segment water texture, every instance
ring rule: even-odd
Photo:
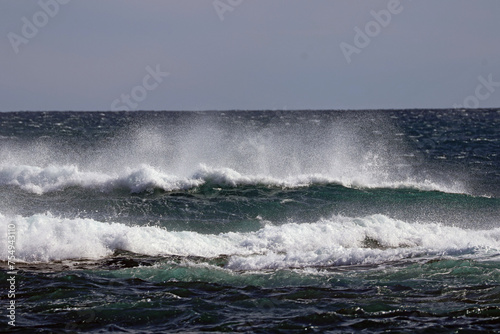
[[[280,333],[301,332],[440,333],[499,332],[500,321],[500,110],[294,111],[156,112],[30,112],[0,113],[0,281],[8,287],[8,226],[16,226],[16,327],[8,326],[6,316],[0,328],[12,332],[60,333],[83,332],[235,332]],[[4,306],[11,301],[4,288],[1,295]]]

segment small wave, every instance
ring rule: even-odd
[[[122,173],[109,173],[80,171],[78,166],[73,165],[41,167],[24,165],[0,167],[0,185],[6,185],[19,187],[25,191],[40,195],[46,193],[63,190],[70,187],[80,187],[88,189],[97,189],[101,191],[111,191],[121,189],[125,189],[133,193],[137,193],[159,189],[165,191],[172,191],[189,189],[208,183],[217,186],[225,186],[234,187],[242,185],[260,185],[291,188],[304,187],[316,184],[337,184],[351,188],[408,188],[426,191],[439,191],[449,193],[466,193],[461,185],[443,185],[430,180],[415,181],[410,179],[390,181],[371,179],[364,176],[356,177],[336,177],[320,174],[308,174],[287,176],[279,178],[267,175],[244,175],[231,168],[213,168],[201,163],[196,172],[186,177],[182,177],[166,173],[147,165],[142,165],[136,168],[126,168]]]
[[[376,215],[360,218],[335,217],[311,223],[289,223],[281,225],[267,225],[254,232],[232,232],[217,234],[205,234],[189,231],[170,231],[156,226],[129,226],[119,223],[108,223],[87,219],[68,219],[56,217],[50,214],[39,214],[28,217],[17,216],[9,217],[0,214],[0,233],[6,245],[7,225],[14,224],[16,231],[16,259],[22,262],[47,262],[74,259],[101,259],[119,250],[154,256],[187,256],[210,258],[224,256],[228,258],[226,268],[234,270],[257,270],[277,268],[301,268],[323,266],[375,264],[404,259],[413,256],[472,254],[489,250],[500,251],[500,228],[488,230],[469,230],[436,224],[411,224],[381,215]],[[6,246],[1,252],[1,259],[6,261],[7,253]]]

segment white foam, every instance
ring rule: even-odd
[[[392,181],[382,180],[374,175],[369,177],[365,174],[355,175],[341,175],[336,177],[331,175],[324,175],[319,173],[309,174],[301,174],[280,178],[264,175],[243,175],[233,169],[227,168],[210,168],[204,164],[200,164],[199,170],[194,177],[212,181],[217,184],[230,186],[262,184],[265,185],[291,188],[308,186],[312,184],[338,184],[352,188],[409,188],[430,191],[439,191],[451,193],[466,193],[461,184],[445,185],[426,179],[419,181],[409,178],[402,180],[396,180]]]
[[[340,184],[347,187],[370,188],[411,188],[423,190],[440,191],[452,193],[465,193],[460,185],[449,186],[436,183],[429,180],[417,181],[409,179],[405,180],[388,181],[375,177],[369,177],[365,174],[332,176],[317,173],[293,175],[279,178],[271,175],[244,175],[231,168],[213,168],[203,164],[199,165],[196,172],[188,176],[177,176],[144,164],[134,168],[125,167],[123,171],[115,173],[107,173],[99,171],[81,171],[77,165],[70,165],[41,167],[25,165],[11,166],[0,166],[0,185],[16,186],[26,191],[38,194],[57,191],[70,187],[79,187],[110,191],[114,189],[126,189],[133,193],[156,189],[162,189],[166,191],[172,191],[193,188],[208,182],[226,186],[251,185],[258,184],[281,187],[302,187],[314,184]]]
[[[135,169],[127,168],[121,174],[108,174],[101,172],[81,172],[78,167],[74,165],[39,167],[35,166],[21,165],[19,166],[8,166],[0,167],[0,185],[7,185],[16,186],[26,191],[39,194],[61,190],[73,186],[98,189],[102,191],[107,191],[118,188],[124,188],[134,193],[157,188],[169,191],[189,188],[197,186],[203,183],[203,180],[181,178],[162,173],[147,165],[143,165]]]
[[[68,219],[56,217],[50,214],[39,214],[28,217],[15,216],[9,217],[0,214],[0,236],[2,244],[6,244],[7,224],[16,224],[16,257],[18,261],[31,262],[46,262],[70,259],[100,259],[120,250],[155,256],[170,255],[195,256],[211,258],[223,255],[229,256],[228,269],[239,270],[257,270],[275,268],[326,266],[356,264],[371,264],[424,255],[450,255],[488,250],[500,251],[500,228],[489,230],[468,230],[436,224],[411,224],[381,215],[358,218],[335,217],[312,223],[290,223],[282,225],[266,225],[257,231],[244,233],[233,232],[217,234],[202,234],[190,231],[175,232],[152,226],[129,226],[119,223],[106,223],[88,219]],[[3,247],[0,254],[2,261],[7,258],[7,247]],[[378,243],[379,247],[371,248],[366,240]]]

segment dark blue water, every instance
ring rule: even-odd
[[[2,302],[5,316],[0,328],[14,332],[253,332],[347,332],[442,333],[498,332],[500,316],[500,110],[305,111],[147,112],[48,112],[0,113],[0,210]],[[15,300],[15,328],[9,324],[7,305]],[[9,281],[15,275],[15,296],[9,296]],[[8,256],[14,256],[13,269],[9,270]]]

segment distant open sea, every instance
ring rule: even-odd
[[[0,331],[15,333],[163,333],[167,332],[336,333],[500,333],[500,109],[476,110],[308,111],[122,112],[0,112],[0,270],[2,313]]]

